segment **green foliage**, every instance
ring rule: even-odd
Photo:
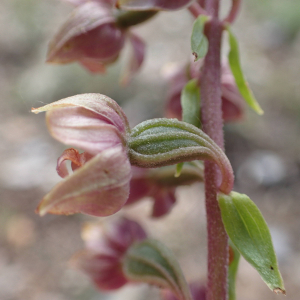
[[[196,79],[191,79],[185,86],[182,91],[181,96],[182,115],[182,119],[183,121],[191,124],[199,128],[200,128],[201,123],[200,118],[200,90]]]
[[[230,239],[229,244],[230,250],[229,255],[229,259],[228,278],[228,286],[229,300],[235,300],[236,298],[235,285],[236,277],[238,269],[240,257],[240,253],[231,241]]]
[[[224,225],[228,235],[235,246],[246,260],[256,269],[269,288],[275,292],[285,294],[285,291],[282,278],[278,268],[277,259],[273,246],[270,233],[267,225],[260,211],[251,199],[247,195],[234,192],[232,192],[228,195],[220,194],[218,198]]]
[[[229,37],[230,51],[228,55],[229,63],[232,72],[236,82],[238,88],[241,94],[249,106],[260,115],[262,115],[263,111],[258,103],[249,87],[247,82],[242,71],[240,63],[240,58],[238,45],[236,37],[233,34],[229,26],[226,27]]]
[[[129,280],[151,284],[169,289],[177,296],[179,300],[192,300],[189,288],[179,265],[173,253],[160,242],[152,239],[148,239],[132,246],[128,251],[123,262],[123,269],[125,275]]]
[[[195,21],[193,27],[191,39],[191,48],[196,61],[205,56],[208,50],[208,41],[204,33],[204,29],[206,21],[208,20],[208,16],[200,15]]]

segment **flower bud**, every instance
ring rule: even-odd
[[[139,69],[144,59],[145,47],[144,42],[127,29],[130,26],[137,24],[146,20],[153,16],[156,12],[146,12],[130,14],[128,12],[116,14],[113,9],[113,2],[109,0],[95,0],[91,1],[83,0],[70,0],[68,1],[77,6],[58,32],[50,42],[47,57],[47,62],[52,63],[65,64],[74,62],[78,62],[90,71],[102,73],[106,71],[106,66],[116,61],[118,58],[127,38],[132,47],[131,55],[127,63],[127,67],[124,81],[128,81]]]
[[[144,240],[146,237],[146,233],[138,223],[125,218],[122,218],[109,224],[93,223],[87,224],[83,229],[82,236],[85,242],[86,249],[74,255],[71,261],[71,265],[87,274],[99,289],[105,291],[118,289],[127,283],[128,280],[123,273],[122,266],[122,260],[128,249],[134,243]]]

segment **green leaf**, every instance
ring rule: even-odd
[[[224,225],[228,235],[235,246],[246,260],[256,269],[269,288],[275,292],[285,294],[285,291],[282,278],[278,268],[277,259],[273,246],[270,233],[267,225],[260,211],[250,198],[246,195],[235,192],[231,192],[229,195],[219,194],[218,199]]]
[[[176,166],[176,168],[175,177],[179,177],[183,168],[184,164],[185,163],[178,163]]]
[[[228,284],[229,288],[228,290],[229,296],[229,300],[235,300],[236,298],[235,285],[236,277],[238,269],[239,262],[240,258],[240,254],[236,247],[234,245],[230,239],[229,242],[229,260],[228,279]]]
[[[229,26],[225,26],[228,32],[229,37],[230,51],[228,55],[229,63],[231,70],[236,82],[238,88],[241,94],[250,107],[260,115],[264,113],[249,87],[247,82],[244,76],[241,68],[240,61],[239,49],[236,37],[233,34]]]
[[[196,79],[191,79],[185,86],[182,91],[181,96],[182,115],[182,119],[183,121],[191,124],[199,128],[201,124],[200,119],[200,92],[198,84]]]
[[[196,61],[205,56],[208,50],[208,41],[204,33],[204,28],[205,24],[208,19],[208,16],[200,15],[195,21],[193,27],[191,39],[191,48]]]
[[[179,300],[192,300],[189,288],[179,265],[173,253],[160,242],[152,239],[148,239],[136,244],[134,244],[128,251],[125,256],[123,263],[123,270],[125,275],[129,280],[146,283],[153,284],[159,287],[169,288],[177,296]]]

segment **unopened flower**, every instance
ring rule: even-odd
[[[202,285],[197,282],[194,282],[189,285],[193,300],[205,300],[206,298],[206,287]],[[169,290],[163,290],[162,295],[163,300],[180,300]]]
[[[82,237],[85,242],[86,249],[74,255],[71,261],[71,265],[87,274],[100,290],[114,290],[119,288],[126,284],[128,280],[125,276],[122,269],[122,260],[128,249],[131,245],[146,238],[146,233],[137,222],[125,218],[121,218],[108,224],[94,223],[89,223],[83,228]]]
[[[132,75],[139,69],[144,59],[145,45],[143,41],[129,30],[119,25],[117,16],[114,14],[112,1],[106,0],[69,0],[77,6],[69,17],[57,33],[50,42],[47,57],[47,62],[63,64],[78,62],[92,72],[105,72],[106,66],[116,61],[120,53],[124,46],[126,38],[131,43],[132,51],[126,71],[126,77],[122,79],[128,81]]]
[[[200,60],[196,62],[191,62],[188,66],[176,70],[172,76],[170,76],[170,83],[167,102],[166,107],[166,113],[167,117],[172,118],[176,118],[181,120],[182,116],[181,99],[181,92],[186,83],[191,79],[197,79],[200,87],[201,81],[201,67],[203,63],[203,60]],[[245,109],[244,100],[241,95],[236,85],[235,80],[227,64],[223,63],[221,70],[221,92],[222,106],[223,118],[225,122],[239,121],[243,118]]]
[[[133,167],[132,170],[132,178],[130,182],[130,194],[126,205],[130,205],[146,197],[150,197],[153,201],[152,217],[160,217],[168,213],[174,205],[176,201],[175,191],[177,186],[183,185],[187,185],[204,180],[203,179],[203,165],[199,162],[194,162],[190,163],[185,163],[181,172],[180,176],[176,177],[174,175],[176,171],[176,165],[152,169]]]

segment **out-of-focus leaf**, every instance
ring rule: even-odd
[[[230,239],[229,244],[229,260],[228,279],[228,284],[229,288],[228,290],[229,296],[229,300],[235,300],[236,298],[235,285],[236,277],[238,269],[240,257],[240,253],[239,252],[231,241]]]
[[[197,83],[197,80],[193,79],[188,82],[183,89],[181,95],[182,116],[182,120],[185,122],[189,123],[199,128],[201,124],[200,119],[200,92],[199,87]]]
[[[208,50],[208,41],[204,33],[204,29],[206,21],[208,20],[208,16],[200,15],[196,20],[194,23],[192,32],[191,41],[191,48],[196,61],[205,56]]]
[[[132,246],[128,251],[123,262],[123,267],[124,273],[129,280],[153,284],[159,287],[169,288],[180,300],[192,300],[189,288],[179,265],[172,252],[161,243],[155,240],[148,239]]]
[[[264,113],[249,87],[247,82],[242,71],[240,63],[240,58],[238,45],[236,37],[234,36],[229,26],[226,27],[229,37],[230,51],[228,55],[229,63],[232,73],[234,76],[236,83],[241,94],[249,106],[256,112],[260,115]]]
[[[228,235],[236,247],[245,259],[258,271],[262,278],[270,289],[277,293],[281,293],[285,294],[285,291],[282,278],[278,268],[276,255],[274,250],[270,233],[267,225],[260,211],[250,198],[246,195],[235,192],[231,192],[229,195],[219,194],[219,204],[221,211],[223,222]]]
[[[193,0],[118,0],[117,3],[117,7],[118,5],[121,9],[136,10],[176,10],[181,9],[189,5]]]
[[[179,177],[183,168],[184,164],[185,163],[180,163],[176,165],[176,170],[175,177]]]

